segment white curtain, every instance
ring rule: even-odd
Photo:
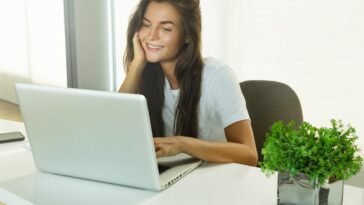
[[[11,102],[16,102],[16,98],[14,88],[14,83],[21,82],[43,84],[66,87],[67,83],[64,28],[63,4],[63,0],[10,0],[12,1],[1,0],[0,3],[0,98]]]

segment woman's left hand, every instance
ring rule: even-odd
[[[154,140],[155,149],[157,158],[171,156],[175,155],[182,152],[182,148],[181,141],[183,137],[179,136],[173,136],[169,137],[155,137]]]

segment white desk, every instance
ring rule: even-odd
[[[166,190],[161,192],[154,192],[132,188],[56,175],[41,173],[36,170],[31,153],[20,143],[1,145],[0,149],[0,200],[11,205],[11,201],[5,197],[4,200],[1,196],[10,195],[14,195],[18,199],[17,205],[33,203],[34,204],[91,204],[145,204],[149,205],[178,204],[220,204],[240,204],[269,205],[276,204],[277,196],[277,175],[268,178],[257,168],[236,164],[206,164],[194,171]],[[354,187],[345,185],[344,192],[344,205],[364,205],[364,189]],[[4,130],[4,121],[0,121],[0,131]],[[20,131],[24,131],[23,125],[19,123],[18,127]]]

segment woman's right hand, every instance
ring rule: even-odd
[[[139,33],[137,32],[136,32],[133,37],[133,42],[134,54],[134,58],[131,63],[133,65],[140,66],[145,64],[146,60],[145,52],[141,44],[141,41],[139,37]]]
[[[119,90],[119,92],[126,93],[136,93],[138,92],[139,82],[141,76],[146,62],[146,58],[144,50],[141,44],[141,40],[140,40],[138,32],[136,32],[133,37],[133,41],[134,57],[131,63],[127,69],[127,74]]]

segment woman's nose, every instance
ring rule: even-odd
[[[158,38],[158,32],[157,28],[152,28],[149,33],[149,40],[157,40]]]

